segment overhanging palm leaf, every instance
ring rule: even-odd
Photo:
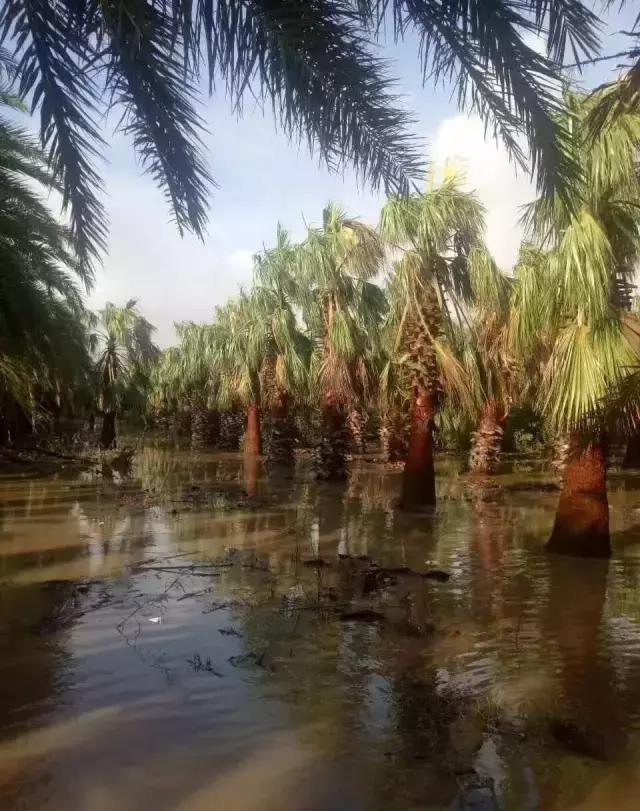
[[[122,125],[132,136],[143,165],[164,189],[179,228],[189,228],[202,237],[206,216],[206,198],[210,181],[198,139],[202,124],[195,111],[195,90],[201,71],[202,43],[212,88],[215,75],[222,75],[233,104],[239,108],[246,94],[272,102],[277,120],[288,135],[308,141],[331,168],[352,161],[366,180],[405,191],[418,166],[418,157],[406,132],[407,115],[395,107],[384,65],[370,52],[352,8],[337,0],[317,0],[302,3],[280,2],[154,2],[139,0],[104,3],[94,0],[63,0],[54,4],[44,0],[7,0],[0,14],[0,40],[15,49],[20,92],[41,114],[41,139],[64,190],[64,204],[70,208],[73,237],[84,262],[93,261],[105,244],[106,226],[95,159],[104,145],[96,122],[107,106],[123,109]]]
[[[82,270],[73,252],[70,232],[53,218],[39,194],[40,187],[52,188],[55,184],[46,167],[46,158],[24,130],[0,117],[0,302],[0,352],[1,362],[0,387],[3,400],[12,399],[31,411],[38,393],[53,393],[58,400],[72,385],[84,383],[89,369],[81,296],[76,284],[78,277],[88,285],[91,280]],[[10,106],[15,107],[14,99],[7,97]],[[30,403],[25,399],[28,392]]]
[[[85,265],[95,259],[105,242],[106,228],[95,161],[103,146],[97,122],[106,109],[118,107],[144,166],[164,189],[177,225],[203,235],[209,179],[199,144],[200,121],[195,111],[197,82],[204,71],[212,89],[216,76],[220,76],[236,109],[248,97],[271,103],[277,120],[288,136],[308,142],[331,168],[353,163],[363,178],[390,191],[407,192],[421,160],[407,131],[408,115],[396,104],[385,64],[374,55],[370,42],[388,9],[392,9],[397,37],[414,27],[421,38],[424,76],[453,83],[460,105],[477,110],[518,160],[523,158],[516,133],[526,135],[542,187],[569,182],[577,170],[564,146],[561,123],[551,115],[556,107],[554,63],[526,45],[525,35],[540,34],[547,42],[551,59],[560,61],[568,48],[576,54],[591,54],[597,47],[597,20],[579,0],[501,0],[441,3],[434,0],[237,0],[119,0],[113,3],[96,0],[6,0],[0,12],[0,41],[14,50],[20,94],[41,114],[41,137],[69,209],[74,243]]]

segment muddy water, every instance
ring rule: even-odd
[[[345,487],[317,486],[302,463],[293,479],[268,480],[258,468],[245,469],[240,458],[147,449],[139,454],[131,480],[113,481],[72,474],[40,479],[0,478],[0,808],[50,811],[128,809],[319,811],[323,809],[537,809],[585,811],[637,809],[640,792],[640,544],[640,478],[611,476],[611,507],[616,553],[610,564],[548,559],[540,550],[552,524],[557,492],[543,476],[525,471],[505,476],[488,486],[472,484],[449,462],[439,475],[439,507],[433,516],[405,516],[393,511],[399,476],[362,463]],[[452,575],[446,583],[420,576],[433,568]]]

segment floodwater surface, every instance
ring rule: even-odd
[[[391,809],[592,811],[639,808],[640,781],[640,478],[611,476],[610,495],[615,554],[609,563],[551,558],[541,550],[552,524],[558,491],[550,479],[527,469],[482,484],[460,474],[456,462],[444,464],[439,477],[439,504],[433,514],[403,515],[395,510],[400,475],[364,462],[355,463],[348,485],[318,485],[302,462],[293,477],[275,478],[233,456],[147,448],[138,453],[131,478],[116,480],[64,472],[49,478],[0,477],[0,810],[162,811],[302,811]]]

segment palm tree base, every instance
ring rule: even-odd
[[[173,432],[173,420],[170,414],[164,412],[156,415],[154,421],[156,433],[163,439],[168,440],[171,436]]]
[[[271,435],[266,454],[265,461],[267,466],[271,468],[278,467],[292,467],[295,463],[294,449],[295,441],[295,425],[293,420],[288,414],[282,418],[276,417],[272,425]]]
[[[350,447],[352,452],[358,454],[363,454],[365,451],[365,445],[364,434],[365,420],[361,410],[354,408],[349,411],[347,422],[350,435]]]
[[[322,420],[322,437],[319,452],[317,475],[319,479],[326,481],[344,481],[348,476],[347,463],[346,459],[348,451],[349,435],[344,414],[340,408],[329,404],[323,409]]]
[[[503,408],[494,401],[484,403],[478,429],[472,435],[471,439],[472,445],[469,460],[469,468],[472,473],[482,475],[493,475],[499,467],[504,431],[504,424],[506,416]]]
[[[220,422],[217,448],[221,450],[236,451],[239,449],[242,432],[242,418],[240,414],[230,412],[220,413]]]
[[[609,528],[609,512],[606,487],[606,453],[602,444],[593,442],[585,448],[575,447],[565,470],[563,486],[552,534],[545,547],[547,552],[582,557],[605,558],[611,556],[611,548]]]
[[[411,411],[411,428],[408,451],[404,471],[400,506],[405,509],[411,509],[434,506],[436,502],[433,431],[435,410],[433,396],[426,392],[422,392],[415,396]]]
[[[215,446],[217,441],[219,430],[219,415],[217,411],[211,411],[205,407],[193,409],[191,424],[191,446],[195,449],[202,449]]]

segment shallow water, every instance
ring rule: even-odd
[[[323,809],[528,809],[588,811],[638,808],[640,781],[640,477],[610,476],[615,555],[609,564],[548,558],[540,550],[549,532],[558,495],[549,479],[526,469],[483,485],[460,475],[455,460],[441,464],[438,507],[433,515],[401,515],[394,510],[400,475],[360,462],[346,486],[318,486],[302,462],[294,478],[268,479],[259,468],[245,469],[240,457],[145,448],[137,458],[131,480],[115,481],[71,473],[40,479],[0,478],[0,808],[50,811],[128,809],[319,811]],[[452,574],[447,583],[418,576],[434,567]],[[374,565],[408,571],[372,576]]]

